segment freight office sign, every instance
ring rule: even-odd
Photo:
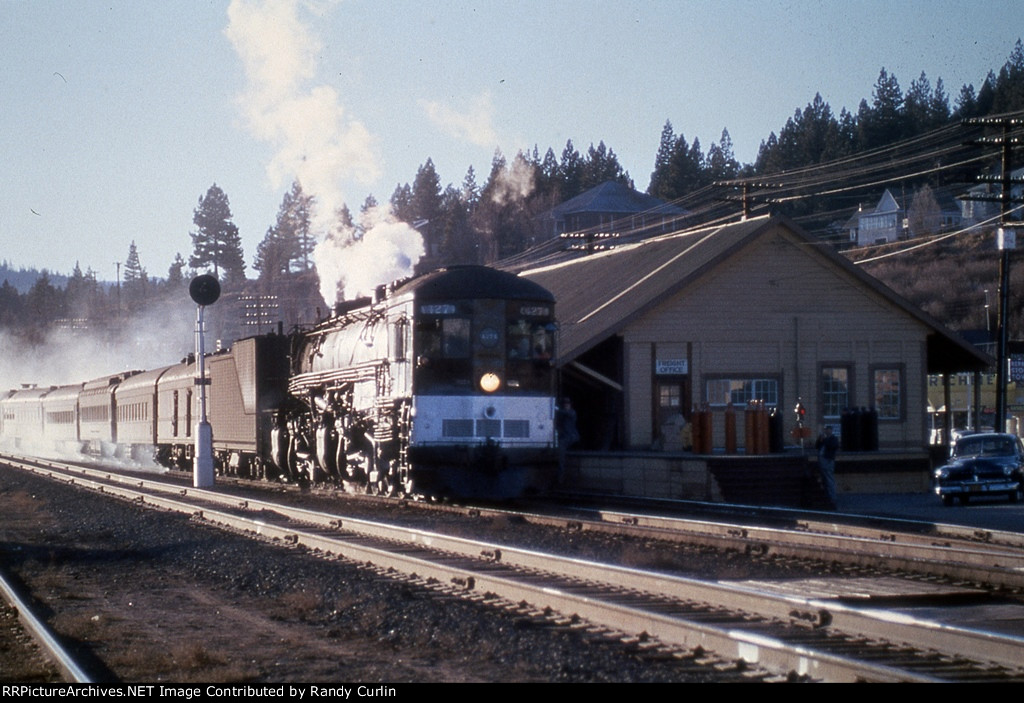
[[[680,359],[656,359],[656,375],[662,376],[671,375],[688,375],[688,360],[684,358]]]

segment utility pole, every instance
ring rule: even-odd
[[[997,246],[1000,252],[999,281],[997,319],[997,348],[996,409],[994,429],[999,432],[1005,431],[1007,415],[1008,352],[1009,287],[1010,275],[1010,251],[1016,248],[1016,231],[1010,223],[1011,204],[1022,200],[1012,198],[1011,187],[1013,183],[1023,183],[1024,179],[1012,178],[1012,164],[1013,148],[1021,144],[1020,136],[1013,136],[1012,131],[1024,125],[1024,118],[970,118],[962,123],[966,126],[988,126],[1000,128],[1000,137],[985,137],[965,143],[969,145],[984,146],[997,146],[1001,148],[1001,175],[997,178],[989,176],[976,177],[979,182],[1001,183],[1000,195],[967,195],[962,199],[1000,202],[1000,226],[997,232]]]

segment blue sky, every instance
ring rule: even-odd
[[[989,69],[999,70],[1024,30],[1024,4],[1018,0],[790,2],[611,0],[432,2],[352,0],[274,0],[267,2],[120,0],[0,0],[0,36],[5,56],[0,65],[0,261],[68,273],[77,262],[111,281],[134,239],[149,275],[164,276],[176,252],[189,256],[192,211],[214,181],[228,194],[250,268],[257,244],[274,220],[283,195],[296,175],[324,203],[346,203],[355,212],[369,193],[386,202],[398,182],[411,182],[419,165],[432,157],[443,183],[460,183],[471,164],[483,183],[496,147],[510,157],[520,148],[561,149],[570,138],[581,152],[601,139],[615,151],[641,191],[646,188],[664,121],[706,149],[727,127],[741,162],[753,162],[760,142],[820,92],[836,113],[868,98],[882,66],[906,88],[924,70],[933,84],[941,77],[952,102],[965,82],[979,87]]]

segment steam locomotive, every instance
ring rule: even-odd
[[[208,358],[208,418],[213,432],[213,449],[219,472],[246,477],[303,481],[334,481],[350,489],[390,495],[399,493],[504,499],[547,489],[555,474],[556,454],[554,382],[554,298],[545,288],[512,274],[478,265],[439,270],[377,291],[375,297],[341,303],[334,316],[305,331],[246,338]],[[197,364],[190,359],[165,368],[109,376],[70,386],[19,389],[0,396],[0,441],[29,451],[37,441],[72,450],[143,459],[153,455],[162,465],[186,467],[193,461]]]

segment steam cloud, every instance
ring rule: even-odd
[[[315,196],[314,229],[328,234],[317,248],[315,260],[326,302],[333,303],[340,287],[349,293],[409,275],[423,253],[422,239],[414,229],[389,217],[386,211],[375,214],[375,220],[360,241],[351,233],[335,232],[335,214],[345,202],[340,183],[349,178],[368,184],[381,175],[372,135],[364,125],[347,114],[335,89],[327,85],[313,85],[321,43],[299,18],[300,0],[266,0],[259,2],[232,0],[228,10],[229,23],[224,32],[244,64],[249,86],[238,100],[250,132],[257,138],[274,145],[276,152],[266,169],[272,184],[280,188],[297,178],[306,193]],[[316,13],[319,8],[307,3],[301,6]]]
[[[158,306],[127,321],[121,332],[57,329],[49,332],[42,343],[27,343],[10,334],[0,334],[0,357],[5,361],[0,367],[0,390],[15,389],[25,384],[34,384],[43,387],[78,383],[131,370],[148,370],[171,365],[194,350],[194,314],[188,305],[182,305],[182,315],[169,315],[166,308]]]
[[[421,107],[432,122],[442,130],[453,136],[479,146],[490,147],[495,146],[499,141],[497,133],[493,125],[494,109],[490,94],[484,93],[474,100],[469,110],[465,112],[460,112],[438,101],[418,101]]]
[[[343,297],[350,298],[371,294],[377,285],[411,276],[415,265],[424,254],[423,240],[419,232],[394,218],[389,208],[370,208],[364,215],[362,225],[366,231],[360,239],[355,229],[338,231],[320,242],[314,252],[321,283],[320,290],[325,300],[332,302]]]
[[[120,330],[79,330],[57,329],[50,331],[42,342],[27,342],[11,334],[0,333],[0,356],[4,361],[0,368],[0,392],[17,389],[24,385],[42,388],[76,384],[133,370],[150,370],[172,365],[194,349],[194,321],[191,306],[181,305],[182,315],[169,314],[166,306],[160,304],[128,319]],[[76,447],[66,446],[36,438],[21,438],[17,450],[24,453],[60,459],[84,459]],[[164,471],[151,457],[141,453],[134,457],[115,457],[109,454],[103,458],[104,463],[117,462],[128,468]],[[6,444],[4,448],[14,450],[14,445]]]
[[[523,158],[517,157],[512,160],[511,166],[499,172],[496,182],[497,186],[493,193],[492,200],[499,205],[503,205],[507,203],[524,199],[529,196],[535,187],[533,170]]]

